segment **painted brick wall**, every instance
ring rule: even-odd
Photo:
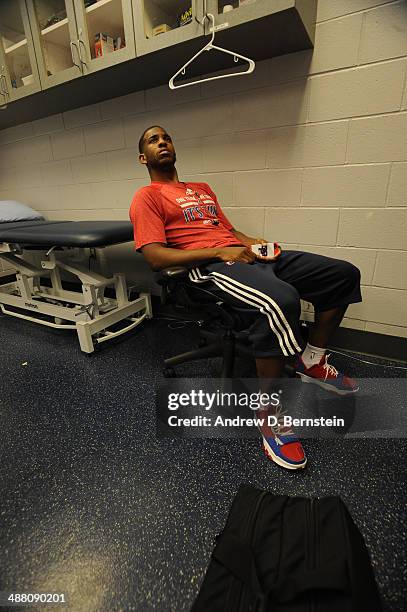
[[[405,0],[319,0],[316,49],[260,62],[251,76],[221,81],[171,92],[166,86],[140,92],[8,129],[0,132],[0,199],[14,198],[29,204],[51,219],[127,219],[129,204],[136,189],[148,182],[144,168],[138,164],[136,147],[140,133],[149,124],[162,123],[173,136],[177,148],[179,179],[209,181],[234,224],[248,234],[262,235],[286,245],[350,260],[362,269],[364,303],[351,306],[344,324],[354,328],[407,337],[407,10]],[[133,277],[147,279],[147,268],[129,245],[108,250],[112,268],[126,268]]]

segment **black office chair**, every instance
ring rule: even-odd
[[[219,375],[221,379],[232,378],[235,374],[236,356],[243,357],[253,363],[252,371],[255,372],[254,357],[249,336],[249,329],[250,322],[244,317],[243,313],[238,311],[218,295],[209,289],[193,283],[189,280],[189,272],[192,267],[182,266],[163,269],[155,274],[155,280],[162,289],[161,298],[161,303],[172,307],[171,318],[184,321],[186,320],[195,321],[199,324],[199,339],[197,348],[187,351],[164,360],[164,376],[169,378],[177,376],[174,366],[197,360],[216,357],[221,357],[222,361]],[[290,377],[295,377],[294,357],[285,364],[285,374]],[[301,331],[304,341],[307,342],[310,328],[307,322],[301,320]],[[254,372],[250,377],[257,376]]]
[[[254,358],[252,353],[247,324],[242,315],[225,302],[216,294],[205,288],[193,284],[189,279],[188,275],[190,269],[186,267],[170,267],[155,274],[155,279],[162,289],[162,303],[173,306],[173,317],[185,320],[196,320],[199,324],[199,344],[197,348],[166,359],[163,373],[165,377],[176,377],[174,366],[188,362],[206,358],[221,357],[222,361],[220,378],[232,378],[234,374],[236,356],[241,356],[253,360]]]

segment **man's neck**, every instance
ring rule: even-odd
[[[179,181],[178,176],[175,166],[167,170],[162,170],[150,169],[150,177],[152,182],[176,183],[180,182]]]

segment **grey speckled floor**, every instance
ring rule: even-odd
[[[214,535],[222,528],[234,494],[242,481],[282,494],[313,495],[341,494],[366,539],[383,599],[385,612],[407,611],[407,590],[405,581],[406,517],[405,440],[306,440],[309,465],[304,473],[289,473],[278,468],[262,455],[258,440],[156,440],[155,429],[154,385],[161,376],[161,358],[189,340],[191,333],[169,331],[165,322],[147,322],[133,337],[89,357],[79,352],[76,337],[68,332],[61,333],[0,316],[1,428],[0,469],[0,590],[68,593],[71,611],[187,611],[196,595],[213,546]],[[403,376],[407,373],[348,361],[348,373],[357,376]],[[212,373],[214,363],[183,367],[182,375]],[[339,355],[335,361],[339,366],[347,360]]]

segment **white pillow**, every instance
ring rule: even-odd
[[[3,201],[0,200],[0,223],[35,220],[37,219],[39,220],[44,219],[39,213],[28,206],[24,204],[14,201],[9,200]]]

